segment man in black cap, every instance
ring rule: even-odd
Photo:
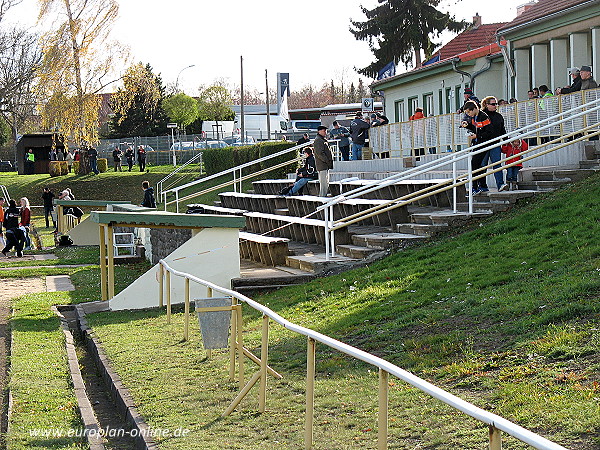
[[[467,87],[464,90],[464,100],[463,107],[462,107],[457,111],[459,112],[463,112],[464,106],[465,103],[469,101],[474,101],[478,105],[480,105],[480,101],[474,94],[471,88]]]
[[[302,137],[297,141],[297,145],[305,144],[306,143],[310,142],[309,134],[308,133],[304,133]]]
[[[327,196],[329,180],[329,170],[333,168],[333,158],[326,137],[327,131],[327,127],[323,126],[319,126],[317,129],[317,135],[314,141],[314,154],[316,166],[318,173],[320,188],[319,196],[323,197]]]
[[[586,90],[595,88],[598,86],[596,81],[593,79],[591,67],[586,65],[583,65],[580,70],[580,76],[582,81],[581,84],[581,90]]]
[[[576,67],[570,69],[570,73],[572,80],[572,85],[561,88],[559,94],[564,94],[576,92],[581,90],[582,79],[580,75],[580,69]]]

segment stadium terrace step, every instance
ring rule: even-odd
[[[288,245],[289,239],[285,238],[276,238],[245,232],[239,232],[240,252],[240,256],[245,259],[249,259],[263,264],[267,266],[285,265],[288,254]]]
[[[449,224],[428,224],[408,223],[403,224],[398,224],[396,230],[398,233],[411,234],[418,235],[416,236],[430,237],[436,234],[449,228]]]
[[[570,182],[581,181],[599,171],[596,169],[557,169],[555,170],[546,170],[532,171],[531,175],[534,181],[554,181],[569,180]]]
[[[389,232],[387,233],[357,234],[352,236],[352,242],[354,245],[377,249],[396,249],[403,248],[407,246],[426,239],[426,237],[413,234],[397,233]]]
[[[571,182],[570,178],[563,178],[565,179],[560,179],[548,181],[522,181],[518,183],[519,190],[528,190],[542,192],[552,191],[562,186]]]
[[[303,284],[315,278],[316,274],[284,266],[266,267],[256,262],[245,260],[241,260],[241,277],[232,279],[232,289],[244,294],[250,294],[259,291],[266,291],[273,290],[288,286]]]
[[[334,256],[327,260],[325,253],[320,253],[322,254],[287,256],[287,266],[314,273],[320,273],[333,268],[336,268],[342,265],[355,266],[361,259],[346,257],[348,256],[338,255]]]
[[[380,249],[370,248],[347,244],[342,245],[336,245],[336,252],[340,255],[355,259],[365,259],[376,253],[383,251]]]
[[[471,214],[464,212],[458,212],[454,213],[451,209],[450,210],[442,211],[427,213],[415,213],[410,216],[414,224],[435,225],[458,225],[474,219],[481,219],[493,215],[492,211],[481,211]]]
[[[232,192],[225,192],[219,194],[221,202],[224,207],[241,209],[251,211],[273,214],[276,209],[287,208],[285,198],[278,195],[256,194],[252,194]]]
[[[220,206],[207,205],[203,204],[188,204],[186,214],[205,214],[207,213],[221,215],[236,215],[241,216],[248,211],[245,210],[232,208],[228,208]]]

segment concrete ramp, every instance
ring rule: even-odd
[[[204,228],[164,259],[170,267],[227,288],[231,287],[231,279],[240,277],[239,238],[239,230],[232,228]],[[123,291],[115,295],[109,302],[110,310],[139,309],[157,307],[159,303],[159,269],[157,264],[135,281]],[[171,303],[176,304],[185,302],[184,278],[171,276]],[[208,297],[207,289],[191,281],[190,286],[190,301],[193,302],[194,298],[203,298]],[[213,296],[219,296],[219,292],[214,292]]]

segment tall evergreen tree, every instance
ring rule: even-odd
[[[368,41],[371,50],[377,60],[366,67],[357,70],[365,76],[375,77],[379,70],[391,61],[401,61],[408,65],[413,59],[417,68],[421,63],[421,49],[428,58],[437,46],[432,40],[440,35],[442,31],[447,30],[457,32],[464,30],[468,24],[464,21],[457,21],[452,15],[437,10],[440,0],[378,0],[379,5],[370,10],[361,6],[361,10],[365,15],[367,20],[363,22],[351,20],[350,32],[359,40]]]
[[[115,112],[111,122],[110,132],[108,137],[117,138],[135,136],[155,136],[167,134],[166,126],[169,119],[162,105],[162,100],[165,94],[165,90],[160,75],[155,75],[150,64],[138,63],[128,69],[126,74],[123,78],[124,87],[114,94],[110,104]]]

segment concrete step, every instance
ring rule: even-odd
[[[572,182],[579,181],[588,177],[592,175],[597,172],[597,170],[591,169],[560,169],[556,170],[541,170],[532,172],[532,176],[534,181],[555,181],[568,180]]]
[[[570,183],[572,181],[567,178],[564,179],[548,181],[523,181],[519,182],[519,190],[525,190],[548,191],[552,191],[561,187],[566,184]]]
[[[580,161],[579,165],[581,169],[599,169],[600,167],[600,160],[596,159],[591,160],[581,161]]]
[[[459,211],[455,213],[451,210],[441,211],[430,213],[420,213],[412,214],[411,217],[415,224],[434,225],[451,225],[460,224],[473,219],[478,219],[487,217],[493,214],[493,212],[489,210],[485,211],[477,211],[472,214],[463,211]]]
[[[540,192],[539,190],[530,190],[522,189],[520,181],[519,184],[519,190],[511,191],[496,192],[488,194],[488,199],[493,203],[495,202],[504,204],[513,205],[519,200],[524,198],[528,198],[532,197]]]
[[[286,265],[293,268],[312,273],[320,273],[329,269],[336,268],[345,265],[351,266],[360,261],[360,259],[347,257],[342,255],[337,255],[327,260],[325,253],[320,254],[287,256],[286,260]]]
[[[487,201],[475,201],[473,204],[473,212],[492,212],[494,213],[507,211],[511,207],[510,203],[502,201],[495,202]],[[469,206],[468,202],[462,202],[457,204],[458,211],[465,212],[469,211]]]
[[[387,249],[402,248],[425,239],[427,238],[423,236],[418,236],[414,234],[398,233],[389,232],[389,233],[358,234],[352,236],[352,243],[357,246],[379,249]]]
[[[336,245],[336,253],[340,254],[340,255],[355,259],[365,259],[373,254],[382,251],[379,249],[369,248],[361,246],[347,244],[345,245]]]
[[[440,232],[448,229],[448,224],[426,224],[409,223],[405,224],[397,224],[397,233],[413,234],[419,236],[426,237],[430,237]]]

